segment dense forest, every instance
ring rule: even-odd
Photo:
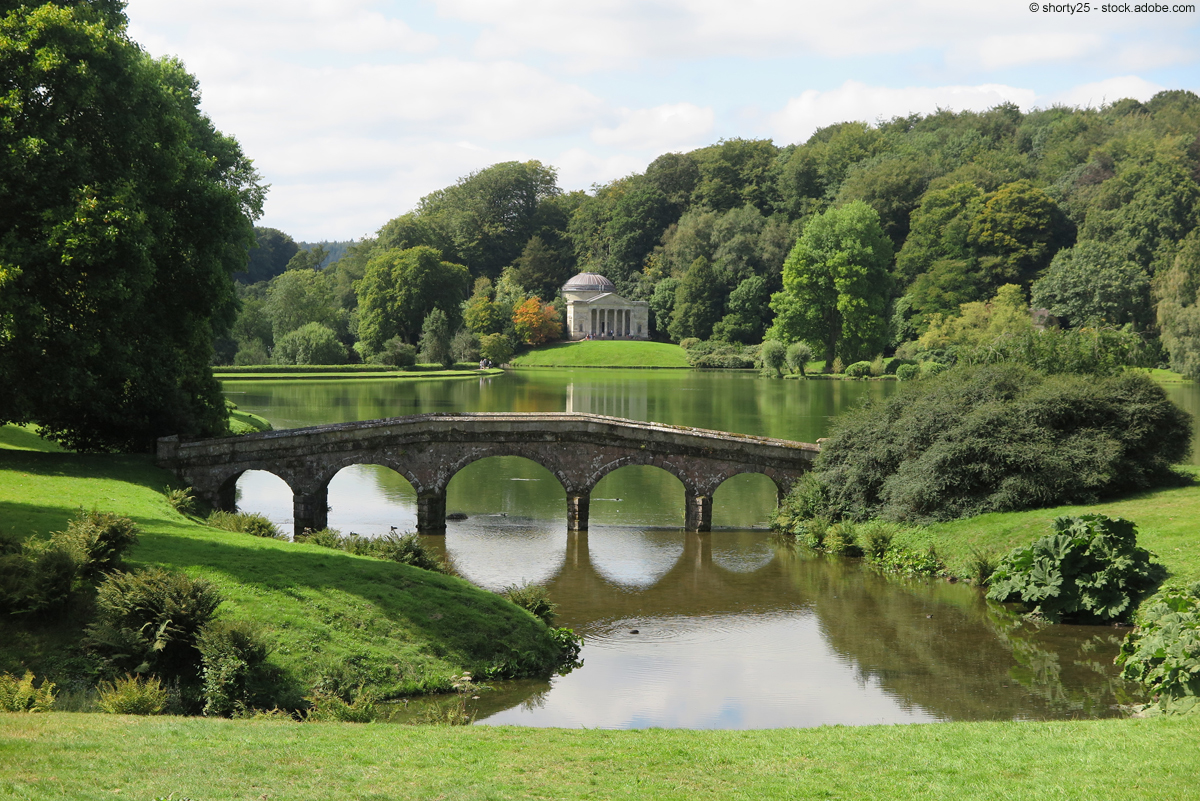
[[[552,168],[536,161],[495,164],[423,198],[415,209],[388,222],[374,236],[349,245],[333,263],[325,246],[300,247],[281,231],[259,227],[247,272],[239,274],[241,311],[229,335],[218,343],[218,360],[248,363],[302,359],[379,360],[421,343],[431,312],[440,331],[459,332],[454,351],[460,359],[479,352],[480,343],[534,344],[562,333],[556,291],[576,271],[603,273],[628,298],[649,301],[655,337],[678,342],[693,339],[737,349],[771,339],[807,343],[816,357],[847,365],[885,353],[942,361],[1003,333],[1046,327],[1110,334],[1130,355],[1200,374],[1200,98],[1188,91],[1164,91],[1144,103],[1128,98],[1097,109],[1055,107],[1023,113],[1012,104],[979,113],[942,111],[869,124],[851,121],[820,129],[802,144],[778,147],[768,140],[729,139],[695,151],[660,155],[647,169],[585,192],[563,192]]]

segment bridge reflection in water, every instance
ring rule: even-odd
[[[1109,716],[1128,690],[1111,664],[1120,639],[1108,629],[1026,626],[964,585],[889,580],[848,561],[813,556],[789,547],[762,531],[736,530],[704,533],[595,525],[590,532],[538,532],[503,521],[477,521],[478,526],[427,539],[467,578],[495,590],[519,580],[515,573],[537,578],[559,605],[559,622],[585,636],[584,668],[552,682],[513,682],[479,700],[481,721],[530,725],[615,727],[668,726],[739,728],[916,721]],[[510,560],[502,556],[506,541],[516,551]]]

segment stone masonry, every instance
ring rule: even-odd
[[[687,531],[710,531],[713,493],[728,478],[745,472],[763,473],[774,481],[780,498],[811,465],[819,451],[819,445],[578,413],[474,413],[470,414],[430,414],[292,429],[231,437],[185,441],[172,436],[158,440],[157,462],[194,488],[197,495],[218,508],[233,511],[237,479],[247,470],[263,470],[281,477],[292,489],[296,533],[327,526],[327,484],[341,469],[357,463],[387,466],[407,478],[418,495],[418,531],[431,534],[445,531],[446,489],[452,477],[467,464],[492,456],[521,456],[543,465],[557,477],[566,492],[568,530],[586,531],[591,489],[607,474],[625,465],[653,465],[674,474],[685,486]]]

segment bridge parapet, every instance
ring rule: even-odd
[[[194,487],[199,495],[220,508],[232,508],[237,477],[249,469],[265,470],[281,477],[293,489],[296,531],[326,526],[327,484],[340,469],[355,464],[381,464],[399,472],[410,482],[418,494],[418,528],[426,533],[445,529],[445,490],[454,474],[473,461],[491,456],[520,455],[545,466],[558,478],[567,494],[569,529],[586,531],[590,491],[603,476],[629,464],[650,464],[671,472],[685,485],[688,530],[708,530],[711,525],[711,495],[724,480],[742,472],[756,472],[770,476],[782,496],[820,453],[817,445],[763,437],[578,413],[452,413],[430,414],[300,428],[213,439],[182,441],[174,437],[158,440],[158,462]]]

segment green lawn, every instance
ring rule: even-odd
[[[168,505],[162,492],[173,476],[154,467],[149,456],[93,455],[16,450],[8,445],[31,448],[39,442],[27,430],[9,426],[0,431],[0,529],[22,537],[62,530],[77,510],[95,508],[132,517],[144,533],[131,555],[132,563],[161,565],[213,580],[225,597],[220,616],[256,620],[275,649],[270,660],[285,672],[292,702],[309,689],[318,677],[349,668],[349,677],[390,696],[448,688],[451,676],[465,669],[477,672],[520,651],[548,658],[553,652],[542,623],[502,598],[461,580],[402,565],[322,548],[220,531],[177,513]],[[72,643],[77,644],[82,622],[71,617],[52,629],[0,617],[0,671],[14,671],[28,667],[41,674],[61,675],[78,667]]]
[[[0,795],[13,799],[150,798],[195,799],[553,799],[981,799],[1181,800],[1195,798],[1200,760],[1200,716],[1170,719],[827,727],[805,730],[725,731],[652,730],[634,731],[421,727],[380,724],[323,724],[171,718],[138,718],[60,713],[45,715],[0,714]]]
[[[974,552],[1002,555],[1015,547],[1026,545],[1049,532],[1050,524],[1056,516],[1098,513],[1130,519],[1138,525],[1138,543],[1156,554],[1174,578],[1186,581],[1200,580],[1200,484],[1193,486],[1161,489],[1135,494],[1116,500],[1088,506],[1064,506],[1018,512],[986,514],[915,529],[897,538],[897,543],[920,549],[934,546],[951,571],[966,576],[966,565]],[[1200,468],[1188,467],[1189,472],[1200,473]]]
[[[372,365],[324,366],[258,365],[252,367],[234,368],[213,368],[214,377],[222,381],[237,381],[324,380],[383,379],[407,381],[467,377],[476,377],[503,373],[498,367],[480,371],[477,367],[461,362],[456,368],[447,370],[437,365],[418,365],[410,370],[391,370]]]
[[[519,367],[606,367],[689,368],[685,350],[673,344],[644,341],[617,341],[592,340],[575,342],[559,342],[529,351],[513,359],[511,365]]]

